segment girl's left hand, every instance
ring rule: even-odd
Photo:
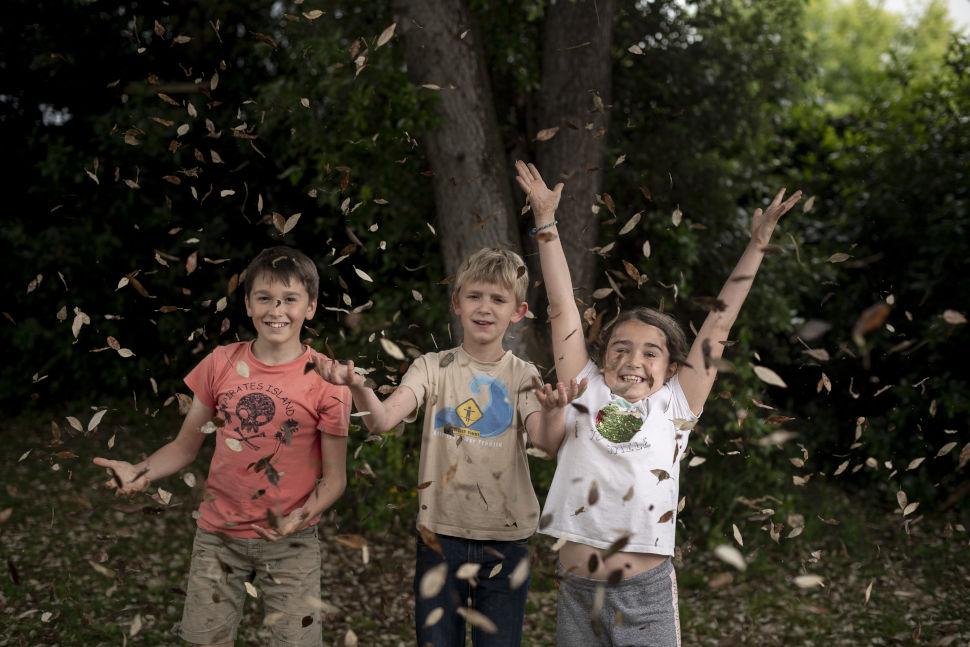
[[[780,218],[792,208],[802,197],[801,190],[797,191],[787,199],[783,201],[786,189],[782,188],[777,194],[766,210],[756,209],[752,217],[751,232],[751,241],[761,246],[767,245]]]
[[[568,385],[559,382],[554,389],[550,384],[543,384],[537,379],[534,380],[535,387],[533,391],[542,406],[544,410],[550,411],[563,408],[584,393],[588,385],[588,380],[584,378],[581,382],[577,383],[576,379],[571,379]]]

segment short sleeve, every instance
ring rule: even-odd
[[[213,409],[216,408],[216,397],[214,385],[216,357],[217,350],[210,353],[184,378],[184,382],[197,398],[208,407]]]
[[[700,415],[695,415],[691,410],[686,397],[679,380],[679,375],[675,374],[668,382],[671,392],[671,401],[670,406],[673,420],[681,420],[685,422],[695,422],[699,419]]]
[[[517,382],[516,390],[518,394],[517,404],[517,408],[520,421],[524,424],[531,414],[541,411],[542,406],[535,394],[533,390],[535,380],[541,380],[538,371],[534,365],[530,363],[523,363],[523,369],[519,372],[520,376]]]
[[[401,380],[399,388],[403,387],[407,387],[414,393],[417,405],[413,413],[405,419],[405,422],[412,422],[417,419],[418,412],[424,404],[429,388],[430,378],[428,365],[429,357],[429,353],[419,357],[413,362]]]
[[[344,437],[348,435],[352,397],[347,386],[338,386],[325,382],[318,406],[318,418],[317,429],[329,435]]]

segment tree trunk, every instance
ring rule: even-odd
[[[464,0],[395,0],[409,76],[417,84],[434,84],[441,87],[436,108],[440,122],[434,130],[423,134],[422,139],[431,166],[438,225],[446,271],[453,276],[468,256],[481,247],[502,247],[521,253],[522,246],[514,212],[509,170],[506,165],[482,43]],[[525,335],[515,329],[508,347],[517,353],[526,353]]]
[[[596,256],[588,251],[597,243],[597,220],[590,212],[596,195],[602,191],[603,171],[611,96],[612,32],[615,9],[614,0],[561,0],[549,6],[545,21],[542,78],[539,102],[540,129],[560,127],[552,139],[537,144],[538,167],[551,186],[562,180],[565,186],[557,217],[559,230],[577,296],[589,305],[595,281]]]

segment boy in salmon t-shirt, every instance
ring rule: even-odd
[[[177,437],[139,464],[96,458],[94,462],[111,470],[114,476],[107,484],[123,495],[145,490],[152,482],[182,470],[194,460],[208,432],[215,431],[216,444],[199,513],[180,634],[189,644],[232,645],[243,608],[247,581],[255,585],[264,602],[273,645],[322,646],[319,610],[321,557],[316,527],[322,513],[342,495],[346,484],[346,449],[351,399],[347,387],[332,385],[306,366],[329,361],[301,343],[302,322],[314,316],[320,279],[313,261],[293,248],[273,247],[258,254],[245,271],[245,304],[257,333],[256,341],[219,346],[184,378],[195,397]],[[213,416],[221,421],[219,428],[209,423]]]

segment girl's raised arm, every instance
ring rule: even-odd
[[[766,210],[756,209],[753,215],[751,229],[751,238],[739,261],[718,295],[717,309],[712,310],[705,320],[692,345],[685,365],[679,370],[679,379],[691,410],[696,414],[700,412],[713,386],[716,376],[716,360],[720,359],[731,329],[748,294],[756,274],[764,257],[764,250],[780,218],[800,200],[802,192],[798,191],[784,201],[785,189],[781,189]]]
[[[554,357],[558,382],[567,383],[576,378],[588,361],[588,354],[582,329],[580,314],[574,298],[571,277],[556,225],[555,214],[564,184],[560,183],[550,190],[534,165],[518,161],[515,165],[517,172],[516,180],[528,197],[535,220],[533,231],[538,245],[542,275],[549,304]]]

